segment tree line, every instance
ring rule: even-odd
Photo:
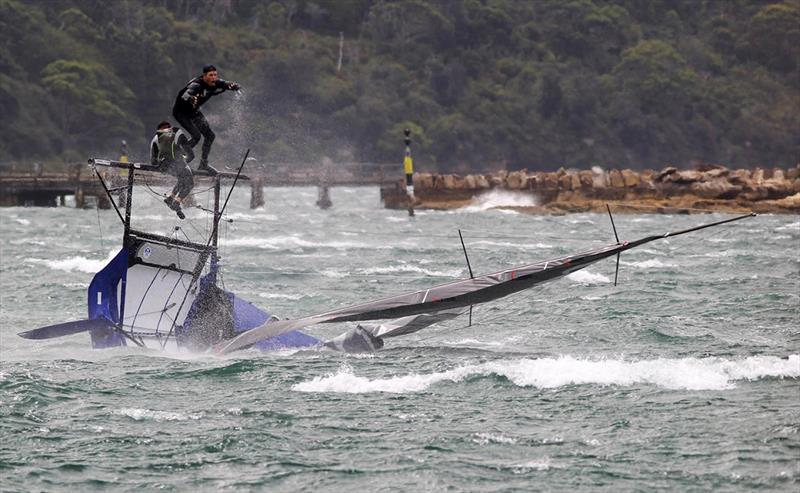
[[[169,117],[176,92],[207,63],[215,63],[223,78],[240,82],[244,90],[215,98],[203,108],[218,136],[211,161],[233,160],[248,146],[262,162],[316,163],[326,157],[336,161],[388,162],[402,159],[402,128],[413,131],[415,160],[421,169],[466,172],[500,168],[550,169],[599,165],[639,169],[710,161],[738,168],[756,165],[794,166],[800,158],[800,0],[770,1],[744,0],[274,0],[53,0],[46,1],[0,0],[0,132],[0,161],[81,161],[91,154],[115,157],[124,138],[133,156],[143,160],[157,122]]]

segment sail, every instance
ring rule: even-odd
[[[395,318],[446,311],[495,300],[532,287],[538,284],[561,277],[584,268],[589,265],[622,252],[656,240],[679,235],[753,216],[748,214],[680,231],[645,237],[639,240],[600,247],[576,254],[564,256],[531,264],[515,267],[491,274],[443,284],[425,289],[355,305],[301,318],[270,322],[216,345],[215,352],[222,354],[247,347],[261,340],[314,324],[353,321],[375,320]]]
[[[197,266],[205,264],[207,256],[199,246],[187,242],[183,243],[171,242],[153,235],[146,236],[142,233],[132,232],[130,237],[131,253],[128,259],[127,277],[125,288],[125,304],[124,317],[122,321],[123,329],[133,336],[166,336],[177,327],[182,326],[196,298],[196,291],[193,276]]]

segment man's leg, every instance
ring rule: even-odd
[[[200,164],[201,169],[208,167],[208,158],[210,150],[215,138],[215,135],[201,111],[197,113],[192,119],[192,123],[200,132],[204,138]]]
[[[190,134],[191,138],[188,145],[192,148],[198,144],[202,134],[200,130],[195,125],[193,121],[193,116],[185,113],[174,111],[173,116],[184,130]]]
[[[177,176],[177,182],[172,191],[165,199],[164,202],[170,209],[174,210],[180,219],[184,219],[185,216],[181,208],[181,201],[186,194],[181,197],[180,193],[183,189],[182,181],[181,180],[183,172],[182,168],[189,169],[190,179],[191,181],[191,171],[187,165],[183,164],[182,166],[175,162],[171,162],[166,170],[171,174]]]
[[[187,165],[183,165],[177,172],[178,181],[175,188],[177,192],[176,202],[180,204],[185,197],[190,193],[194,185],[193,174],[190,167]]]

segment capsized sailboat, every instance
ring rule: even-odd
[[[472,306],[493,301],[577,271],[606,258],[617,256],[617,270],[621,253],[653,241],[685,234],[754,216],[749,214],[632,241],[623,241],[575,254],[510,268],[489,275],[473,276],[469,262],[470,278],[294,319],[281,320],[218,286],[219,259],[217,246],[220,221],[237,182],[248,178],[240,173],[247,158],[246,154],[236,173],[222,172],[212,178],[214,199],[212,229],[205,243],[179,239],[131,228],[131,215],[135,175],[161,171],[146,164],[93,159],[89,162],[106,188],[96,167],[123,168],[128,172],[123,215],[111,197],[113,190],[106,189],[123,225],[123,243],[119,253],[93,278],[88,291],[88,318],[34,329],[18,334],[28,339],[46,339],[89,331],[93,347],[102,348],[133,344],[144,347],[165,348],[169,345],[200,352],[212,351],[221,354],[254,347],[263,350],[282,348],[324,347],[347,352],[374,351],[383,347],[385,339],[411,334],[430,326],[469,313],[471,320]],[[299,330],[316,324],[367,321],[384,321],[376,324],[362,323],[333,339],[323,342]],[[232,183],[225,201],[221,202],[221,183],[231,179]]]
[[[249,179],[241,173],[247,158],[246,154],[236,173],[221,172],[214,176],[196,170],[194,175],[207,176],[212,180],[213,204],[211,230],[206,241],[193,241],[134,228],[132,222],[134,184],[140,178],[163,174],[162,170],[148,164],[90,158],[89,163],[103,187],[123,226],[122,245],[119,251],[94,277],[88,289],[88,319],[46,326],[20,333],[21,338],[45,339],[89,332],[93,348],[105,348],[130,345],[160,349],[177,347],[197,351],[206,351],[214,344],[275,319],[272,315],[218,285],[219,261],[218,239],[221,220],[231,195],[239,181]],[[285,347],[294,348],[319,346],[323,342],[299,331],[290,331],[255,345],[263,350]],[[110,189],[98,169],[127,171],[127,183]],[[227,197],[222,201],[222,182],[231,182]],[[119,191],[124,204],[118,206],[113,195]]]

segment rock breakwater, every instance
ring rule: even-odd
[[[572,212],[605,211],[605,204],[611,204],[621,212],[658,213],[728,212],[789,213],[800,213],[800,163],[792,169],[762,168],[732,170],[720,165],[709,165],[687,170],[669,166],[659,171],[651,170],[610,169],[572,170],[560,169],[556,172],[502,171],[490,174],[459,175],[451,174],[418,173],[414,175],[415,208],[448,209],[469,206],[485,194],[498,191],[508,191],[530,196],[536,205],[530,206],[507,205],[500,203],[496,206],[536,214],[558,214]],[[381,196],[386,207],[404,209],[409,205],[403,182],[398,182],[381,190]]]

